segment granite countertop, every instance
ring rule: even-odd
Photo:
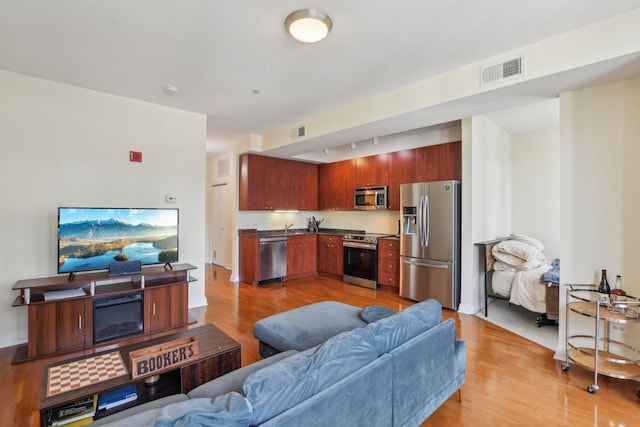
[[[286,233],[284,229],[268,230],[245,229],[238,230],[239,235],[246,237],[254,237],[258,238],[263,237],[278,237],[282,236],[285,237],[289,236],[308,235],[320,234],[325,235],[334,235],[343,236],[347,234],[364,233],[364,230],[335,229],[325,228],[320,228],[318,232],[311,232],[306,229],[289,229]]]

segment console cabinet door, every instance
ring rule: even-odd
[[[145,289],[145,306],[147,315],[145,321],[149,328],[149,332],[156,332],[162,330],[183,326],[188,324],[188,311],[187,307],[188,299],[188,291],[186,283]]]
[[[87,329],[91,327],[85,312],[86,299],[71,299],[73,300],[60,301],[29,305],[29,333],[27,349],[28,357],[32,358],[59,352],[84,348],[87,337],[91,340],[91,330],[87,333]]]

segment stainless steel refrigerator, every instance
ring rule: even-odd
[[[439,301],[443,306],[457,311],[460,300],[460,200],[461,194],[459,181],[439,181],[422,183],[402,184],[400,188],[401,207],[400,260],[400,296],[417,301],[432,299]]]

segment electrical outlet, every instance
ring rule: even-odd
[[[612,324],[611,327],[611,331],[615,332],[624,333],[626,332],[626,329],[624,325],[620,324]]]

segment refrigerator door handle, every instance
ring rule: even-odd
[[[406,264],[413,265],[421,267],[433,268],[442,269],[448,269],[448,265],[444,264],[433,264],[422,262],[418,262],[407,260],[406,259],[402,261]]]
[[[424,212],[424,227],[425,233],[424,242],[425,242],[424,246],[427,247],[429,246],[430,230],[430,220],[429,211],[430,213],[429,197],[425,195]]]
[[[418,230],[417,230],[419,241],[420,248],[421,247],[423,247],[423,235],[422,220],[423,202],[424,196],[421,195],[420,198],[418,205],[417,222],[417,226]]]

